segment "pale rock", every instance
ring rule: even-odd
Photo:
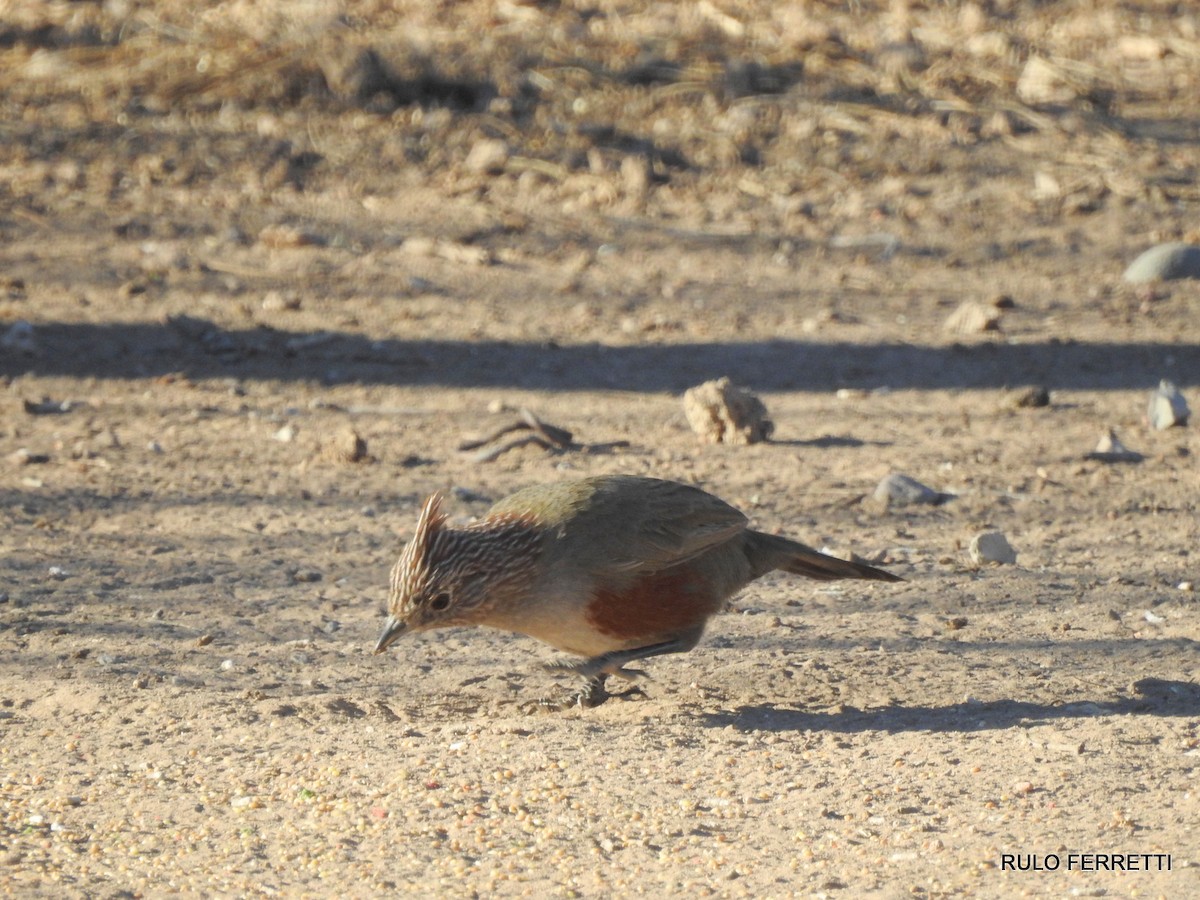
[[[1032,105],[1053,104],[1066,104],[1075,100],[1077,96],[1076,90],[1067,80],[1059,68],[1043,58],[1035,56],[1028,60],[1019,77],[1015,88],[1018,98],[1025,103]]]
[[[985,305],[974,301],[964,301],[945,321],[943,327],[946,331],[957,334],[975,334],[999,330],[1002,313],[994,307]]]
[[[1085,456],[1086,459],[1109,463],[1122,462],[1140,462],[1144,458],[1142,454],[1127,448],[1121,443],[1114,430],[1110,429],[1102,435],[1093,451]]]
[[[765,405],[749,391],[733,385],[727,376],[689,389],[683,397],[685,415],[691,427],[703,441],[710,443],[748,444],[768,440],[773,431],[773,423],[768,417]]]
[[[1128,266],[1123,275],[1123,279],[1129,283],[1142,283],[1154,281],[1190,278],[1200,278],[1200,246],[1179,242],[1172,242],[1155,246],[1143,252]]]
[[[499,174],[504,170],[510,157],[510,151],[508,145],[503,140],[495,139],[483,139],[474,144],[468,154],[464,163],[465,168],[469,171],[481,174]]]
[[[1186,399],[1173,382],[1164,378],[1156,390],[1150,395],[1147,413],[1148,425],[1157,430],[1163,430],[1175,426],[1186,426],[1190,413]]]
[[[994,531],[980,533],[973,538],[969,547],[969,555],[973,562],[978,565],[987,562],[1002,564],[1015,564],[1017,556],[1016,552],[1011,546],[1003,533]]]

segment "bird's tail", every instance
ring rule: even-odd
[[[894,582],[904,580],[898,576],[867,564],[845,560],[825,554],[785,537],[753,531],[747,531],[747,552],[756,577],[776,569],[817,580],[860,579]]]

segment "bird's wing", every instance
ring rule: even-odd
[[[652,572],[685,562],[734,537],[747,527],[747,519],[740,511],[711,495],[696,488],[676,482],[643,482],[636,503],[626,494],[621,505],[624,515],[605,516],[611,524],[611,532],[603,537],[609,566],[617,571]]]

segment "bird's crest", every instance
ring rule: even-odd
[[[444,527],[447,517],[441,510],[442,497],[440,493],[435,492],[426,499],[421,509],[413,536],[405,546],[392,572],[391,587],[393,600],[410,597],[416,594],[428,575],[426,562],[439,535],[444,533]]]
[[[425,501],[412,536],[392,571],[388,606],[390,615],[404,622],[407,631],[457,624],[482,623],[496,602],[522,594],[537,573],[535,566],[541,544],[541,534],[529,518],[512,514],[489,515],[481,522],[458,529],[449,527],[441,508],[442,497],[435,493]]]
[[[426,556],[433,542],[442,529],[448,517],[441,511],[442,497],[441,493],[435,492],[427,498],[422,507],[414,533],[410,543],[418,559]]]

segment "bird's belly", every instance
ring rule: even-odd
[[[531,636],[564,652],[591,657],[618,650],[635,648],[700,633],[709,617],[722,609],[730,591],[717,574],[695,564],[654,572],[582,582],[577,576],[562,583],[543,582],[533,593],[540,603],[529,597],[516,609],[510,608],[506,614],[493,615],[486,624]]]
[[[487,624],[493,627],[527,635],[564,652],[587,657],[595,656],[631,646],[628,642],[598,630],[586,619],[586,608],[582,603],[572,604],[559,602],[525,607],[518,616],[506,617],[491,617]]]
[[[624,646],[640,646],[671,639],[703,627],[708,618],[721,610],[726,599],[709,574],[694,566],[682,566],[638,576],[626,583],[617,583],[595,588],[586,608],[586,618],[593,630]]]

